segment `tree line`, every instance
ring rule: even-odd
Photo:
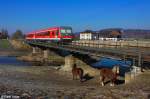
[[[25,38],[25,34],[22,34],[24,33],[20,30],[19,29],[17,30],[13,33],[12,34],[12,35],[9,34],[7,29],[2,28],[0,31],[0,39],[24,39]]]

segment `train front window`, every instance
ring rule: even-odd
[[[61,29],[61,34],[65,36],[70,35],[71,35],[72,31],[71,29]]]
[[[61,33],[66,33],[66,30],[65,29],[61,29]]]
[[[66,33],[71,33],[71,30],[70,29],[66,29]]]

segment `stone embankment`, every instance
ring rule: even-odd
[[[31,50],[31,47],[28,45],[22,40],[9,40],[9,41],[14,49],[27,50]]]
[[[42,62],[43,58],[39,53],[39,55],[37,54],[31,54],[33,53],[26,55],[18,57],[17,58],[18,60],[30,62],[36,62],[37,61]]]
[[[31,50],[30,46],[24,43],[23,40],[12,40],[2,39],[4,40],[0,40],[0,56],[20,56],[24,55],[30,51]]]

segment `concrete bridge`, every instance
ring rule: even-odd
[[[150,54],[149,49],[143,49],[145,50],[138,48],[116,48],[100,47],[96,45],[96,46],[89,44],[91,46],[84,46],[83,44],[75,43],[68,44],[58,43],[60,44],[55,43],[37,42],[25,42],[27,43],[31,46],[33,47],[33,53],[35,53],[39,50],[43,50],[45,60],[48,59],[49,51],[51,50],[59,53],[60,51],[69,52],[64,54],[63,53],[64,57],[66,54],[65,61],[65,65],[68,69],[69,66],[71,70],[71,67],[74,63],[73,57],[67,56],[67,55],[72,54],[72,56],[79,58],[81,60],[89,65],[92,63],[96,62],[96,59],[91,57],[92,56],[100,58],[101,57],[110,57],[117,58],[121,59],[125,61],[129,59],[132,59],[133,63],[132,65],[135,66],[137,66],[141,68],[141,71],[143,71],[143,64],[146,62],[150,63]],[[135,76],[135,72],[134,74],[130,73],[126,73],[125,76],[125,83],[127,83]]]

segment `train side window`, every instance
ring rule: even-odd
[[[53,31],[51,31],[51,36],[53,36]]]
[[[56,36],[60,35],[59,34],[59,30],[56,30]]]
[[[47,33],[47,36],[51,35],[50,34],[49,30]]]
[[[53,31],[51,31],[50,34],[52,37],[54,35]]]
[[[49,32],[46,32],[42,34],[45,36],[49,36]]]
[[[54,31],[54,35],[55,37],[57,32],[55,31]]]

